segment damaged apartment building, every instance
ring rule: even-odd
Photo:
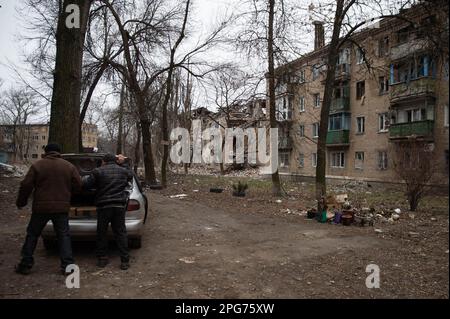
[[[392,165],[392,148],[411,137],[426,140],[436,153],[436,174],[434,183],[448,185],[449,145],[448,127],[449,123],[448,67],[448,2],[446,10],[435,8],[433,12],[418,5],[402,12],[407,19],[387,18],[379,21],[376,28],[368,28],[354,34],[350,41],[345,42],[340,50],[329,117],[328,131],[326,139],[327,167],[327,177],[331,178],[386,182],[398,181]],[[324,92],[328,46],[325,45],[323,24],[315,21],[315,47],[313,51],[296,60],[276,68],[276,117],[279,129],[279,164],[281,174],[302,177],[314,177],[317,160],[317,141],[319,132],[320,112]],[[438,43],[429,30],[434,30],[443,40]],[[414,26],[406,21],[415,21]]]

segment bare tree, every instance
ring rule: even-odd
[[[247,53],[247,55],[264,59],[266,63],[267,67],[264,72],[267,83],[267,94],[268,100],[269,122],[270,128],[278,128],[278,123],[275,115],[276,111],[276,98],[277,76],[275,71],[276,63],[285,62],[299,52],[298,47],[298,33],[294,38],[292,30],[296,30],[300,22],[297,18],[295,12],[294,1],[282,0],[250,0],[244,3],[246,10],[241,16],[242,20],[244,21],[242,29],[238,31],[234,41],[236,42],[238,48]],[[272,175],[272,191],[274,195],[281,195],[281,184],[278,169]]]
[[[322,212],[325,196],[326,198],[326,139],[328,131],[328,125],[330,108],[333,96],[336,73],[336,68],[339,57],[339,52],[343,46],[349,43],[356,45],[361,51],[367,69],[371,69],[370,60],[366,57],[364,48],[356,41],[352,38],[357,31],[382,18],[401,18],[397,14],[404,8],[411,5],[411,1],[400,1],[393,6],[377,1],[341,0],[337,0],[329,3],[320,2],[317,9],[314,5],[310,5],[310,10],[313,16],[332,25],[332,33],[331,40],[327,47],[326,60],[326,74],[323,101],[321,107],[319,127],[319,135],[317,145],[317,161],[315,182],[316,190],[316,199],[318,203],[318,209]],[[331,18],[329,12],[334,12],[334,18]]]
[[[4,99],[0,105],[0,117],[2,120],[3,124],[10,125],[10,129],[8,133],[10,136],[10,149],[13,154],[14,161],[22,160],[24,152],[26,154],[30,144],[31,133],[28,124],[31,116],[36,114],[39,110],[39,106],[36,102],[34,93],[22,88],[16,89],[12,88],[6,92]]]
[[[393,166],[395,171],[398,176],[405,184],[405,192],[411,211],[416,211],[421,200],[427,193],[430,189],[430,183],[436,171],[436,155],[431,145],[425,141],[416,138],[412,138],[402,142],[396,142],[391,148],[391,152],[393,160]]]

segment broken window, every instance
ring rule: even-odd
[[[384,76],[380,76],[379,79],[379,94],[381,95],[387,93],[389,90],[389,82],[388,77]]]
[[[356,83],[356,97],[357,99],[361,99],[365,94],[365,81],[361,81]]]
[[[379,118],[378,131],[381,132],[385,132],[388,130],[389,124],[388,113],[381,113],[380,115],[379,113]]]
[[[364,152],[355,152],[355,168],[358,169],[363,169],[364,163]]]
[[[359,134],[363,134],[365,131],[365,117],[358,117],[356,118],[357,122],[357,133]]]
[[[381,39],[380,39],[378,43],[378,55],[379,57],[383,57],[389,54],[389,37],[385,37]]]

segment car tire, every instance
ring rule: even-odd
[[[44,247],[47,251],[55,250],[57,248],[57,244],[56,240],[47,239],[43,239],[43,243]]]
[[[139,238],[135,238],[129,239],[129,248],[133,249],[137,249],[141,248],[142,244],[142,241],[140,236]]]

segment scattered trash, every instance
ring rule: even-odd
[[[433,221],[437,221],[437,218],[433,217],[429,220]]]
[[[193,192],[199,192],[199,190],[195,189],[194,188]]]
[[[196,262],[195,261],[193,257],[185,257],[178,259],[178,260],[183,262],[187,264],[191,264]]]
[[[399,220],[400,219],[400,215],[396,214],[392,214],[391,218],[395,221]]]
[[[171,198],[180,198],[180,199],[184,198],[188,196],[187,194],[179,194],[177,195],[172,195],[168,197]]]
[[[401,214],[401,210],[399,208],[395,208],[397,209],[394,209],[394,212],[397,214]]]
[[[416,232],[408,232],[408,235],[411,237],[418,237],[420,234]]]
[[[282,203],[282,200],[278,199],[274,202],[278,203]]]
[[[210,192],[215,193],[222,193],[223,191],[223,189],[221,188],[210,188]]]
[[[375,229],[373,230],[377,233],[382,233],[384,232],[380,229]]]

